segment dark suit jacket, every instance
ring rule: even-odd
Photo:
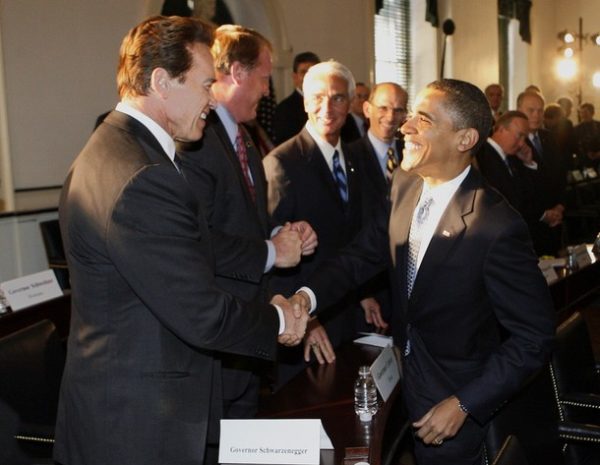
[[[361,138],[361,133],[353,116],[349,112],[346,118],[346,120],[341,130],[341,137],[342,141],[348,144],[357,140]]]
[[[371,214],[376,211],[373,207],[372,202],[376,200],[387,202],[389,198],[390,184],[387,178],[382,172],[377,155],[374,148],[366,134],[365,136],[349,144],[349,148],[354,154],[355,159],[360,157],[363,166],[364,176],[361,178],[364,180],[363,193],[364,191],[363,200],[368,202],[367,211]],[[400,163],[402,160],[403,140],[396,140],[395,148]]]
[[[395,309],[393,324],[395,342],[403,348],[410,339],[412,352],[404,361],[404,393],[411,418],[418,419],[436,403],[453,394],[459,398],[478,422],[484,423],[536,368],[541,366],[546,359],[554,332],[553,309],[547,285],[538,267],[524,222],[499,194],[485,185],[479,173],[472,169],[446,208],[421,264],[409,299],[407,295],[406,275],[408,240],[411,217],[422,189],[422,178],[398,171],[393,182],[391,212],[382,211],[377,218],[338,259],[330,262],[306,283],[316,292],[319,307],[336,299],[345,290],[355,286],[379,271],[384,260],[390,261]]]
[[[546,210],[553,207],[559,203],[565,205],[565,199],[567,162],[558,150],[557,142],[549,131],[540,128],[538,131],[544,155],[539,154],[527,138],[527,142],[533,150],[535,160],[538,164],[538,175],[535,182],[534,209],[542,214]],[[555,255],[561,246],[561,226],[551,228],[545,223],[538,220],[532,233],[535,248],[538,255]]]
[[[253,180],[256,194],[256,204],[252,199],[248,190],[237,154],[229,139],[225,129],[216,112],[210,112],[203,138],[197,142],[180,146],[180,155],[185,176],[201,204],[215,244],[225,244],[229,250],[215,249],[217,257],[224,255],[230,256],[237,271],[232,275],[217,275],[217,282],[222,288],[247,302],[258,297],[262,285],[264,269],[267,257],[267,247],[265,243],[270,231],[270,221],[267,211],[266,182],[260,155],[250,140],[246,145],[249,165]]]
[[[533,202],[535,194],[535,185],[538,181],[539,173],[524,166],[520,160],[515,157],[508,157],[510,172],[507,166],[502,160],[500,155],[492,145],[486,142],[481,148],[476,157],[478,169],[489,184],[503,195],[511,206],[518,211],[529,226],[538,222],[543,213]]]
[[[251,198],[237,154],[217,113],[211,111],[202,139],[195,143],[179,146],[184,173],[204,210],[214,243],[219,245],[215,252],[217,258],[230,257],[228,268],[233,268],[233,274],[218,274],[216,281],[219,286],[233,295],[245,301],[257,299],[268,301],[266,281],[263,277],[267,254],[265,239],[269,238],[270,224],[267,211],[266,182],[261,157],[248,134],[246,134],[246,148],[256,196],[256,204]],[[258,379],[251,374],[259,369],[253,361],[224,355],[223,360],[223,391],[226,417],[251,417],[255,415],[258,401]],[[232,407],[230,401],[240,400],[245,399]]]
[[[283,100],[276,106],[273,121],[273,128],[275,139],[275,145],[280,144],[293,137],[301,131],[307,120],[307,115],[304,108],[304,101],[303,97],[298,91],[294,90],[290,95]]]
[[[315,254],[305,257],[296,268],[284,270],[275,270],[270,281],[270,286],[273,292],[288,295],[295,292],[298,288],[320,263],[336,254],[339,249],[351,241],[361,227],[361,199],[359,171],[350,151],[343,145],[349,191],[349,202],[345,210],[335,180],[319,148],[305,128],[296,136],[273,150],[263,161],[269,185],[269,210],[276,221],[280,223],[304,219],[310,223],[317,234],[319,242]],[[337,345],[354,334],[352,321],[354,316],[342,311],[347,305],[336,305],[324,312],[320,319],[326,328],[333,344]],[[296,350],[296,356],[302,361],[301,350]]]
[[[389,202],[390,184],[381,169],[377,155],[374,148],[367,135],[349,144],[348,148],[352,151],[354,159],[360,162],[362,168],[361,187],[363,206],[363,224],[368,224],[377,212]],[[385,321],[389,323],[392,313],[392,306],[388,273],[385,271],[366,283],[362,289],[364,296],[373,296],[380,304]],[[400,161],[402,160],[403,140],[396,140],[395,148]],[[359,318],[358,327],[363,330],[373,330],[363,325],[362,329]]]
[[[220,407],[219,390],[214,384],[214,353],[220,351],[266,358],[274,355],[279,321],[274,308],[266,305],[245,305],[219,289],[214,277],[215,260],[207,226],[193,191],[165,154],[157,141],[143,125],[123,113],[112,112],[96,130],[72,166],[62,192],[59,215],[72,283],[72,311],[67,360],[61,390],[56,433],[55,459],[64,464],[144,463],[149,464],[181,463],[202,464],[210,414],[218,418]]]

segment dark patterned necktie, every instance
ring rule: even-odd
[[[341,198],[344,203],[348,203],[348,190],[347,179],[345,174],[341,166],[339,155],[338,151],[336,150],[333,156],[333,171],[334,177],[338,186],[339,193]]]
[[[244,130],[241,125],[238,125],[238,130],[236,138],[236,151],[241,167],[245,182],[253,202],[256,202],[256,194],[255,190],[254,185],[250,176],[247,149],[243,132]]]
[[[391,147],[389,147],[386,153],[387,153],[386,167],[387,169],[387,177],[391,180],[394,171],[398,166],[399,164],[397,158],[396,158],[394,149]]]

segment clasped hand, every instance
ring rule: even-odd
[[[278,337],[278,342],[287,346],[294,346],[299,344],[305,335],[307,324],[309,318],[308,311],[303,299],[297,295],[292,296],[289,300],[280,295],[277,295],[272,298],[271,303],[277,305],[282,309],[284,317],[285,327],[284,331]]]
[[[292,223],[286,223],[271,239],[275,247],[276,253],[275,266],[279,268],[287,268],[296,266],[303,255],[311,255],[315,250],[318,244],[317,236],[310,224],[304,221],[300,221]]]

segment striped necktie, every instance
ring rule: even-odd
[[[255,190],[254,185],[250,176],[248,157],[245,140],[243,132],[244,130],[242,126],[238,124],[238,130],[236,138],[236,150],[245,182],[251,197],[254,203],[256,203],[256,194]]]
[[[389,147],[386,152],[387,156],[386,164],[387,174],[388,179],[392,180],[391,179],[394,171],[397,167],[399,163],[395,155],[395,151],[394,151],[393,147]]]
[[[344,203],[348,203],[348,190],[347,179],[341,165],[340,160],[339,154],[336,149],[333,156],[333,174],[335,179],[338,186],[339,193],[341,198]]]

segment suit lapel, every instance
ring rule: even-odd
[[[214,119],[211,120],[215,133],[220,141],[221,146],[225,148],[225,152],[235,170],[242,193],[243,192],[245,200],[249,209],[255,213],[258,223],[261,225],[266,235],[267,231],[267,220],[266,205],[264,185],[260,187],[260,191],[256,191],[257,197],[257,203],[254,202],[246,185],[246,182],[237,153],[232,145],[226,130],[216,112],[210,112]],[[255,188],[265,180],[262,174],[257,177],[256,163],[253,159],[257,153],[256,149],[251,142],[248,134],[245,134],[245,140],[249,162],[250,169],[255,183]],[[259,207],[264,213],[263,215],[259,214]],[[258,200],[259,195],[261,199],[259,204]]]
[[[396,275],[395,281],[401,286],[397,291],[402,303],[401,308],[407,308],[407,264],[408,242],[409,231],[413,213],[422,191],[423,180],[418,176],[401,171],[394,176],[391,194],[392,204],[392,208],[390,216],[389,229],[390,251],[392,259],[393,268]]]
[[[343,212],[344,207],[343,202],[340,196],[337,184],[333,177],[333,175],[321,151],[306,129],[305,127],[300,134],[301,141],[308,160],[308,163],[321,180],[323,186],[327,186],[326,188],[337,203]]]

